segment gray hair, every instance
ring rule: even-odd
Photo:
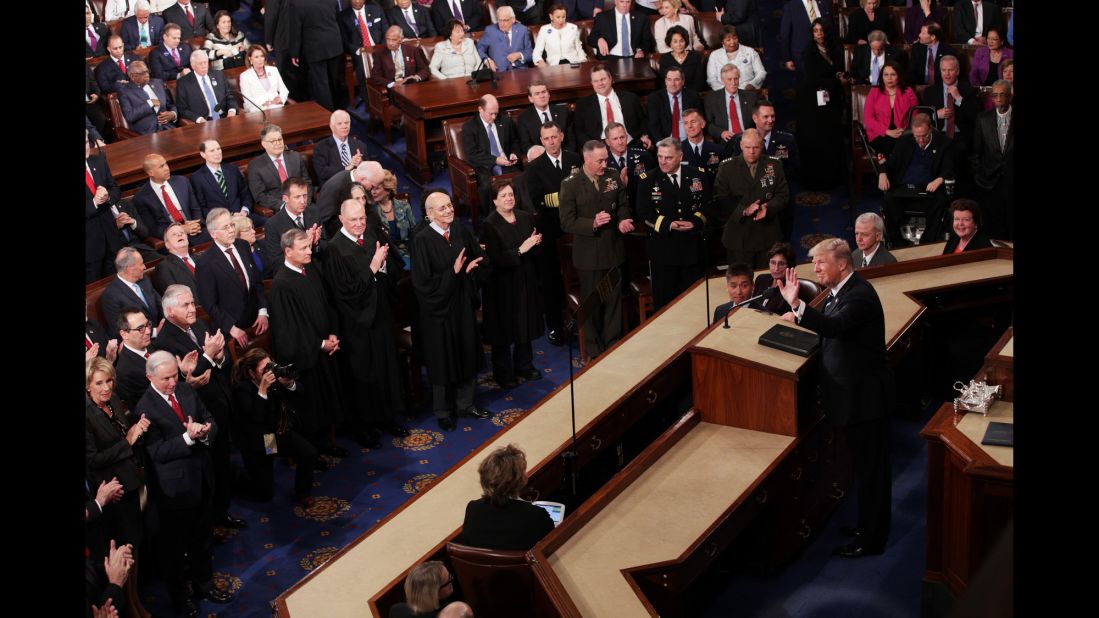
[[[496,14],[498,19],[502,17],[510,15],[510,17],[514,19],[516,16],[514,10],[511,6],[504,5],[496,8]]]
[[[139,252],[134,247],[124,247],[119,250],[114,261],[115,265],[116,271],[121,272],[133,265],[135,259],[140,261],[142,259]]]
[[[265,139],[270,133],[277,132],[281,135],[283,132],[280,126],[276,125],[272,123],[268,123],[263,126],[259,134],[259,137],[261,141]]]
[[[151,11],[151,6],[149,0],[137,0],[134,4],[134,11]]]
[[[855,221],[856,224],[861,223],[869,223],[873,226],[874,230],[880,234],[884,234],[884,222],[881,216],[872,212],[865,212],[858,216]]]
[[[952,55],[947,54],[942,56],[939,62],[939,66],[942,67],[943,64],[949,61],[955,63],[960,69],[960,64],[958,58]]]
[[[607,148],[606,144],[602,141],[593,139],[588,141],[583,145],[582,150],[584,154],[588,154],[600,149],[606,150]]]
[[[165,350],[161,350],[152,353],[146,361],[146,376],[154,376],[158,368],[169,363],[178,366],[177,360],[173,354]]]
[[[545,151],[545,147],[540,145],[532,145],[527,152],[527,158],[528,162],[533,160],[542,155]]]
[[[603,133],[604,137],[608,136],[610,131],[614,129],[620,128],[624,130],[628,136],[628,132],[623,124],[619,122],[609,122],[605,128]]]
[[[182,284],[172,284],[167,287],[162,295],[162,310],[166,315],[172,309],[178,308],[180,302],[180,297],[185,294],[189,294],[193,296],[193,292],[190,287]]]
[[[880,30],[873,30],[868,34],[867,39],[868,42],[881,41],[888,43],[888,38],[886,34]]]
[[[201,48],[199,49],[193,50],[189,57],[190,61],[193,62],[196,58],[201,57],[206,59],[210,59],[208,55],[207,50]]]
[[[294,227],[285,232],[280,239],[280,248],[285,251],[285,249],[290,248],[299,240],[308,236],[308,235],[304,230]]]
[[[720,71],[720,75],[723,76],[727,73],[736,70],[738,74],[740,73],[739,69],[736,65],[731,63],[727,63],[722,67]]]
[[[667,137],[657,142],[657,148],[665,147],[669,147],[674,149],[678,153],[682,153],[682,142],[674,137]]]
[[[466,603],[459,601],[455,601],[450,603],[442,609],[438,615],[438,618],[475,618],[471,606]]]
[[[1011,83],[1005,79],[998,79],[992,84],[992,88],[996,88],[998,86],[1002,86],[1007,88],[1010,93],[1013,87]]]
[[[224,215],[231,215],[230,211],[226,208],[222,207],[218,207],[211,210],[206,217],[206,226],[208,230],[213,229],[213,223],[220,217]]]

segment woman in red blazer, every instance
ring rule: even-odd
[[[877,152],[887,156],[891,154],[894,146],[906,127],[908,110],[918,104],[917,98],[912,88],[907,86],[904,72],[895,60],[888,60],[880,71],[878,84],[869,91],[864,110],[863,117],[868,139]]]

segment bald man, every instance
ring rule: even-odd
[[[421,47],[403,44],[403,31],[401,26],[393,25],[386,30],[385,45],[376,49],[373,53],[373,64],[368,82],[386,90],[403,84],[427,81],[430,77],[429,63]]]
[[[172,177],[168,163],[162,155],[150,154],[145,157],[142,168],[149,178],[149,182],[142,185],[134,196],[133,201],[141,218],[149,227],[150,235],[163,240],[165,230],[173,222],[182,223],[189,237],[190,244],[194,245],[212,240],[209,234],[202,228],[197,201],[193,199],[191,187],[186,178],[182,176]]]
[[[758,130],[753,128],[745,131],[740,143],[742,154],[722,162],[715,179],[714,193],[720,205],[721,217],[726,219],[722,241],[727,250],[728,264],[745,263],[754,268],[765,268],[768,264],[767,250],[776,242],[783,240],[779,217],[782,210],[788,206],[789,192],[781,159],[763,155],[763,139]]]
[[[336,110],[331,114],[329,126],[332,132],[331,138],[325,138],[316,143],[312,162],[318,183],[323,186],[327,181],[341,171],[351,171],[364,161],[368,153],[366,145],[357,137],[351,134],[351,117],[345,110]]]
[[[478,113],[463,125],[462,140],[468,162],[473,165],[476,171],[481,202],[487,208],[490,203],[488,196],[491,178],[506,173],[519,171],[519,158],[520,146],[518,138],[518,129],[506,114],[500,116],[498,99],[490,94],[480,97],[478,104]]]
[[[350,197],[351,187],[357,183],[369,192],[373,186],[380,184],[384,177],[384,169],[375,161],[366,161],[361,163],[353,170],[335,173],[319,190],[316,206],[318,222],[325,231],[327,238],[334,238],[340,227],[338,216],[340,205]]]

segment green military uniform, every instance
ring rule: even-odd
[[[779,219],[781,211],[788,206],[789,191],[781,159],[762,155],[757,163],[754,177],[742,155],[725,160],[722,164],[715,180],[714,192],[724,214],[728,214],[721,242],[727,248],[729,263],[743,262],[755,268],[767,267],[766,251],[776,242],[783,240]],[[743,216],[744,210],[756,200],[767,204],[767,215],[759,221],[754,221],[753,216]]]
[[[562,182],[559,194],[559,212],[562,231],[573,235],[573,263],[577,271],[581,286],[581,302],[590,295],[609,270],[622,264],[625,259],[623,238],[617,227],[620,221],[632,218],[628,203],[627,192],[620,179],[618,171],[609,167],[594,183],[582,169]],[[621,291],[612,295],[588,317],[585,326],[586,353],[593,358],[615,343],[622,336]],[[595,216],[602,210],[611,214],[611,222],[593,230]]]

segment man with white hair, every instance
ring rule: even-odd
[[[229,211],[223,208],[214,208],[207,217],[207,224],[215,243],[196,260],[196,280],[204,308],[214,329],[237,341],[243,351],[249,342],[249,334],[260,335],[266,331],[268,324],[266,301],[260,273],[251,258],[251,252],[247,242],[237,237]]]
[[[727,64],[719,71],[724,88],[713,92],[706,96],[704,104],[707,125],[706,130],[716,143],[726,143],[749,127],[755,127],[752,117],[752,111],[758,99],[758,92],[739,89],[740,71],[734,64]]]
[[[516,23],[515,11],[509,6],[501,6],[496,9],[497,23],[486,26],[483,35],[477,43],[477,52],[490,70],[502,72],[520,68],[526,68],[532,65],[533,48],[527,27]]]
[[[228,82],[221,71],[209,69],[209,58],[204,50],[195,50],[191,55],[190,61],[193,72],[182,77],[177,82],[177,107],[183,118],[199,123],[235,115],[237,111],[237,104],[228,88]]]
[[[881,243],[884,233],[884,220],[877,213],[867,212],[857,216],[854,227],[855,241],[858,249],[851,254],[855,270],[880,265],[896,263],[896,259]]]
[[[327,181],[341,171],[350,171],[359,166],[364,160],[368,152],[367,147],[359,138],[351,134],[351,117],[345,110],[337,110],[331,113],[329,125],[332,132],[331,138],[325,138],[316,142],[313,154],[313,167],[316,174],[318,183],[323,186]]]
[[[120,33],[124,43],[125,50],[148,47],[157,44],[165,27],[165,21],[158,15],[151,15],[151,8],[148,0],[137,0],[133,8],[133,15],[123,19],[120,29]]]
[[[377,161],[364,161],[357,165],[354,169],[337,173],[325,182],[320,189],[316,204],[317,220],[326,233],[327,238],[334,238],[340,227],[338,217],[340,205],[351,196],[351,188],[357,183],[369,192],[374,186],[381,184],[385,171]]]

